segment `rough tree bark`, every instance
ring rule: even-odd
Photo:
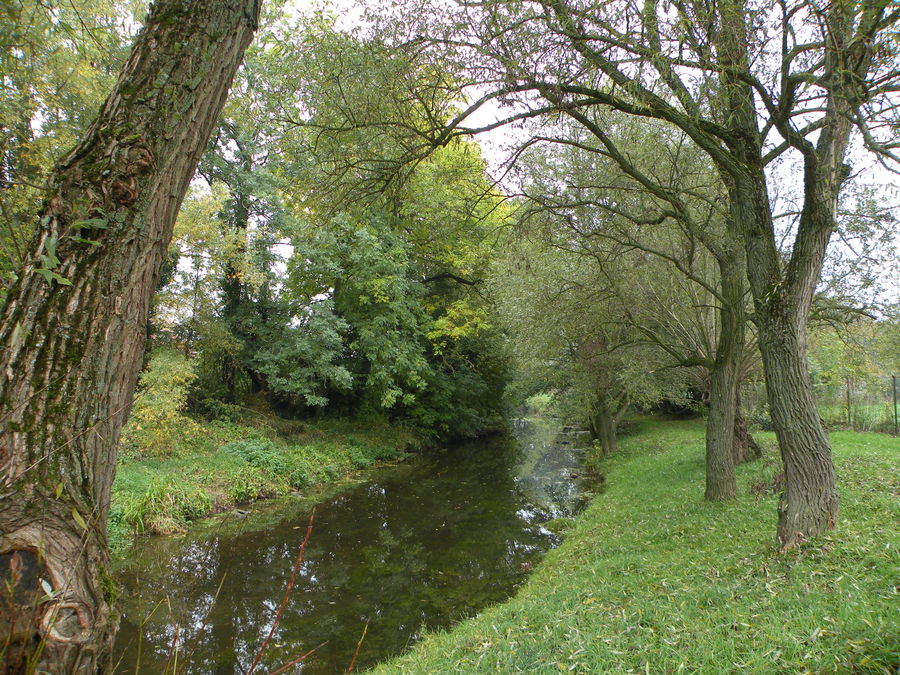
[[[761,458],[762,454],[762,449],[749,432],[745,418],[743,417],[740,390],[739,385],[735,401],[735,415],[733,449],[734,464],[737,465],[757,459]]]
[[[783,548],[794,547],[806,537],[816,535],[834,527],[838,511],[838,500],[830,443],[819,418],[806,361],[806,325],[809,306],[800,297],[812,298],[812,291],[802,292],[803,287],[814,288],[818,278],[818,270],[806,270],[802,280],[782,271],[780,257],[770,234],[771,225],[752,226],[761,216],[770,213],[753,202],[768,201],[761,171],[759,178],[735,189],[732,197],[744,212],[744,222],[750,224],[746,236],[748,254],[756,263],[748,269],[766,383],[768,400],[785,470],[785,489],[779,505],[778,538]],[[826,238],[808,248],[798,239],[794,255],[824,258]]]
[[[748,271],[772,417],[785,469],[785,489],[779,505],[778,538],[783,549],[793,547],[808,536],[817,535],[835,526],[839,506],[830,443],[819,419],[806,362],[806,326],[812,297],[819,280],[828,242],[836,227],[837,198],[848,171],[843,162],[856,113],[867,95],[864,83],[872,63],[873,38],[889,3],[885,0],[862,3],[836,2],[828,5],[825,20],[828,47],[824,50],[823,71],[818,83],[827,92],[820,131],[815,144],[795,131],[787,109],[773,112],[772,121],[787,143],[801,153],[804,166],[804,199],[791,256],[785,266],[777,248],[762,154],[762,140],[756,118],[756,104],[750,80],[748,27],[745,0],[725,0],[720,4],[721,24],[717,37],[723,84],[722,111],[736,135],[729,143],[729,149],[739,161],[721,168],[727,178],[732,215],[742,235],[749,263]]]
[[[114,586],[108,570],[106,523],[120,429],[128,413],[144,347],[149,306],[180,204],[258,20],[259,0],[157,0],[113,90],[82,142],[59,163],[52,175],[50,197],[41,207],[39,231],[28,263],[8,295],[0,321],[0,581],[18,582],[13,594],[0,590],[0,626],[3,672],[106,673],[118,620],[113,607]],[[53,589],[48,598],[40,579]]]
[[[737,415],[738,390],[740,382],[740,369],[745,340],[744,293],[744,267],[741,253],[733,251],[729,254],[721,253],[716,255],[720,272],[720,287],[722,303],[718,311],[720,326],[714,363],[710,371],[710,385],[709,414],[706,433],[706,480],[705,499],[715,501],[726,501],[736,498],[736,481],[734,455],[734,431]]]

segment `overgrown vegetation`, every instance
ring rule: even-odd
[[[196,431],[187,438],[178,437],[179,451],[152,456],[131,451],[122,457],[113,488],[108,530],[112,550],[121,553],[130,545],[135,533],[171,534],[182,531],[190,520],[260,499],[284,495],[337,479],[374,462],[395,459],[420,442],[420,436],[394,425],[372,422],[325,421],[300,423],[269,418],[253,426],[224,421],[192,422]]]
[[[427,635],[411,652],[376,669],[374,673],[511,672],[697,672],[720,673],[827,672],[893,673],[899,664],[896,649],[900,628],[896,610],[896,575],[900,545],[900,485],[894,476],[900,439],[845,431],[831,435],[840,478],[842,518],[840,527],[787,553],[778,553],[771,529],[775,502],[773,475],[779,472],[773,435],[765,434],[766,455],[762,461],[738,467],[739,499],[729,504],[708,503],[698,498],[703,480],[703,428],[695,421],[641,421],[633,434],[621,440],[619,454],[602,459],[598,467],[607,477],[608,490],[580,517],[560,548],[550,552],[516,597],[445,633]]]

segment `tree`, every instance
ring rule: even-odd
[[[630,284],[628,290],[618,287],[615,279],[632,279],[636,267],[643,267],[651,255],[632,252],[622,245],[608,252],[602,266],[594,256],[574,255],[565,245],[570,233],[558,228],[548,235],[529,237],[509,244],[506,258],[499,262],[492,281],[505,325],[509,328],[514,353],[525,376],[556,392],[567,415],[584,420],[606,454],[616,452],[616,428],[631,404],[651,405],[665,398],[679,400],[684,392],[684,372],[678,374],[670,354],[644,338],[627,315],[626,307],[641,304],[643,289]]]
[[[30,240],[36,229],[33,216],[42,195],[48,173],[63,154],[73,146],[87,127],[115,81],[115,76],[127,55],[126,37],[122,30],[122,4],[108,0],[96,1],[74,0],[65,4],[27,0],[3,4],[0,30],[0,70],[4,77],[0,98],[0,230],[0,299],[11,284],[17,270],[25,264]]]
[[[497,409],[497,395],[490,392],[490,384],[502,389],[502,359],[496,333],[489,319],[490,301],[481,291],[490,254],[489,236],[503,221],[504,211],[490,192],[477,146],[456,142],[423,161],[389,197],[346,206],[346,210],[329,216],[329,204],[320,205],[315,191],[305,199],[306,214],[297,214],[292,236],[293,249],[285,290],[297,312],[320,323],[332,315],[331,323],[343,322],[344,348],[335,363],[352,376],[352,385],[322,393],[320,403],[348,413],[374,413],[395,415],[439,436],[473,435],[484,429]],[[280,358],[271,352],[271,364]]]
[[[107,566],[106,523],[118,441],[143,356],[147,316],[177,211],[258,20],[258,0],[201,1],[163,0],[155,3],[109,98],[77,147],[64,157],[51,174],[49,197],[40,208],[38,233],[29,260],[9,292],[2,313],[0,368],[0,467],[0,553],[17,587],[2,602],[19,611],[3,613],[7,669],[28,668],[59,673],[90,673],[106,671],[117,622],[113,606],[114,586]]]
[[[285,213],[278,191],[278,155],[282,145],[283,125],[276,123],[270,88],[283,77],[284,65],[274,61],[268,53],[279,43],[277,34],[283,11],[283,1],[270,4],[255,44],[250,48],[233,84],[233,96],[226,106],[199,171],[210,185],[224,185],[229,194],[218,215],[224,246],[223,265],[219,282],[219,317],[223,328],[232,338],[238,349],[219,352],[216,369],[208,374],[218,381],[218,389],[223,390],[229,402],[236,402],[238,384],[244,379],[253,391],[265,390],[265,379],[252,363],[255,354],[266,346],[260,327],[270,322],[276,325],[288,322],[286,309],[277,300],[274,243],[282,237],[285,229]]]
[[[743,253],[724,223],[727,217],[721,206],[723,187],[709,162],[679,133],[656,124],[639,125],[621,116],[589,111],[579,114],[579,125],[563,120],[553,127],[545,123],[540,134],[517,161],[530,167],[523,190],[526,212],[547,213],[569,231],[562,238],[574,255],[591,255],[602,272],[613,248],[636,249],[657,258],[659,263],[645,262],[642,270],[623,279],[606,278],[613,289],[637,285],[647,288],[647,294],[635,308],[622,301],[622,312],[640,333],[666,351],[683,367],[700,367],[707,371],[708,415],[706,439],[707,481],[705,496],[715,501],[736,497],[735,461],[743,459],[749,435],[741,432],[738,392],[745,349],[745,282]],[[646,269],[651,266],[675,289],[685,280],[692,287],[687,294],[706,296],[693,307],[660,287]],[[662,292],[669,302],[653,304]],[[601,144],[592,140],[597,134],[605,138]],[[712,309],[711,324],[703,314]],[[685,324],[692,324],[695,330],[685,332]],[[531,167],[535,154],[542,158]]]
[[[834,526],[839,506],[830,446],[816,411],[805,356],[807,317],[832,232],[840,190],[852,172],[844,161],[853,132],[882,162],[898,163],[895,127],[896,104],[891,98],[900,80],[896,59],[898,46],[891,33],[900,13],[888,0],[793,1],[731,0],[710,5],[684,2],[562,0],[459,2],[454,5],[413,0],[386,12],[394,42],[418,57],[453,62],[468,85],[479,87],[477,100],[431,137],[432,143],[527,119],[561,113],[577,119],[581,110],[606,106],[640,118],[656,118],[682,130],[712,160],[726,186],[730,227],[744,250],[771,410],[785,469],[785,490],[779,505],[778,540],[786,549]],[[781,252],[769,184],[773,165],[792,162],[801,178],[799,216],[789,250]],[[508,116],[490,124],[467,126],[471,114],[492,100],[509,106]]]
[[[277,47],[293,67],[273,88],[273,97],[284,109],[275,118],[288,125],[281,155],[285,200],[297,225],[291,238],[294,250],[288,287],[299,307],[326,296],[333,300],[332,309],[347,325],[346,350],[341,362],[354,377],[351,391],[333,392],[332,409],[376,411],[400,417],[441,436],[477,434],[497,414],[499,398],[489,388],[504,386],[502,347],[496,329],[488,319],[491,300],[481,293],[495,230],[503,225],[506,210],[485,174],[485,163],[475,143],[455,141],[406,165],[420,139],[416,128],[428,126],[421,107],[409,93],[408,82],[433,83],[429,113],[447,119],[442,83],[447,76],[439,65],[422,70],[369,36],[344,34],[325,16],[315,16],[303,32],[303,38]]]

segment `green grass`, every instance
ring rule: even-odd
[[[176,456],[154,457],[132,452],[121,457],[113,487],[108,529],[111,549],[121,555],[131,544],[135,535],[143,533],[170,534],[182,531],[190,520],[256,500],[283,495],[335,480],[378,461],[397,457],[417,440],[410,432],[386,425],[333,421],[298,424],[271,419],[259,428],[224,422],[205,422],[191,440],[189,450]]]
[[[634,434],[622,439],[620,453],[600,462],[609,487],[577,521],[560,548],[550,552],[517,596],[446,632],[429,634],[409,653],[374,670],[378,673],[664,673],[720,673],[893,672],[900,663],[898,528],[900,522],[899,439],[881,435],[843,432],[832,434],[842,502],[839,528],[788,553],[778,553],[775,544],[776,496],[759,490],[778,471],[772,434],[760,434],[767,447],[767,458],[739,468],[739,500],[726,505],[703,502],[703,428],[698,422],[641,422]]]

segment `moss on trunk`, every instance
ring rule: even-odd
[[[159,0],[154,6],[114,89],[80,144],[61,161],[51,176],[52,191],[38,214],[40,228],[29,262],[10,291],[0,317],[0,445],[3,449],[0,481],[0,555],[20,556],[37,551],[43,563],[42,577],[52,588],[52,597],[40,603],[33,617],[3,652],[8,670],[20,667],[12,659],[28,661],[28,668],[56,673],[94,673],[109,670],[109,652],[117,624],[107,566],[106,523],[119,434],[128,411],[143,352],[149,306],[178,209],[240,61],[256,27],[258,4],[254,0],[198,1]]]

